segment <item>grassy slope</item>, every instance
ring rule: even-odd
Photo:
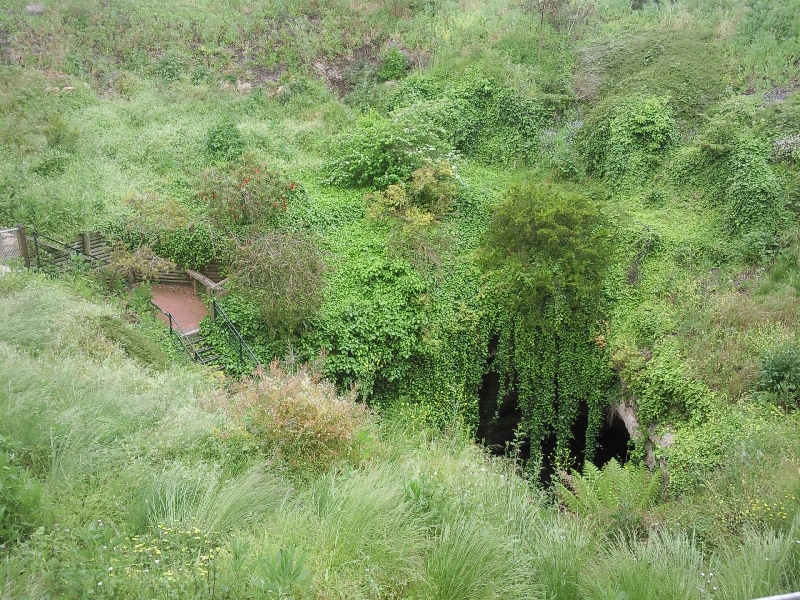
[[[199,172],[210,163],[204,151],[206,131],[223,115],[233,115],[251,148],[304,183],[315,201],[295,216],[328,236],[331,248],[356,249],[363,234],[360,192],[327,188],[320,174],[330,136],[351,126],[359,115],[316,81],[314,63],[341,66],[350,50],[396,38],[439,73],[456,73],[475,60],[524,90],[553,76],[535,66],[535,30],[527,17],[503,3],[445,3],[434,18],[401,8],[397,20],[392,3],[319,9],[299,4],[217,5],[193,13],[195,5],[173,3],[170,9],[138,2],[109,8],[76,2],[59,4],[45,20],[24,16],[18,2],[0,17],[24,70],[3,67],[0,186],[6,202],[2,222],[26,221],[56,232],[76,231],[105,218],[130,191],[150,189],[191,203]],[[783,502],[797,493],[794,423],[745,405],[729,408],[726,402],[750,391],[764,353],[797,337],[795,266],[768,272],[768,262],[752,267],[737,258],[718,260],[714,251],[736,244],[720,228],[715,210],[692,190],[670,180],[669,156],[650,180],[609,187],[623,245],[611,285],[614,359],[636,377],[640,356],[655,355],[656,362],[700,382],[713,400],[712,414],[701,423],[686,423],[678,431],[671,461],[685,478],[677,483],[690,490],[703,482],[705,490],[644,514],[645,524],[675,520],[715,546],[757,524],[792,533],[754,501]],[[35,472],[44,480],[49,503],[63,497],[72,530],[100,517],[132,536],[136,521],[111,505],[108,489],[131,495],[131,482],[150,477],[182,480],[173,473],[194,465],[216,417],[192,407],[209,384],[181,374],[199,390],[187,396],[178,385],[135,375],[126,359],[85,370],[69,341],[48,351],[63,355],[66,366],[26,394],[5,394],[7,406],[53,397],[73,412],[53,412],[53,422],[64,428],[64,453],[48,449],[48,440],[9,419],[6,433],[41,452]],[[737,2],[695,2],[653,6],[632,14],[624,2],[600,2],[568,62],[585,112],[636,91],[671,95],[683,143],[690,142],[713,103],[751,88],[759,94],[786,86],[794,75],[778,58],[796,50],[758,18],[763,7],[748,12]],[[319,598],[404,595],[385,580],[365,575],[372,559],[378,569],[404,571],[416,597],[433,597],[418,580],[440,581],[448,539],[434,527],[461,518],[449,496],[464,488],[466,473],[483,468],[484,459],[459,440],[446,447],[400,443],[392,436],[384,441],[388,465],[367,468],[343,488],[340,502],[354,502],[365,488],[386,491],[380,500],[397,525],[385,535],[409,541],[394,554],[378,546],[360,554],[358,536],[342,555],[332,551],[333,508],[318,509],[331,481],[303,487],[292,496],[292,509],[257,518],[274,524],[266,537],[255,533],[264,522],[242,534],[261,552],[272,554],[283,544],[308,550]],[[701,566],[759,580],[761,567],[744,568],[748,553],[783,552],[780,540],[752,534],[741,556],[693,558],[690,541],[673,532],[632,546],[609,544],[597,555],[587,522],[533,521],[511,491],[502,509],[513,515],[507,538],[490,543],[489,530],[505,520],[502,513],[479,517],[477,503],[467,505],[470,526],[453,525],[454,536],[515,556],[498,576],[513,584],[517,568],[524,579],[544,581],[574,559],[556,538],[563,526],[586,562],[570,582],[582,583],[586,597],[613,597],[613,590],[626,589],[632,598],[647,597],[620,557],[648,555],[664,567],[665,582],[685,576],[688,597],[713,585],[697,578]],[[5,362],[15,372],[47,372],[53,357],[37,358],[66,304],[58,295],[19,336],[14,319],[2,319],[6,343],[29,345],[29,350],[5,348]],[[409,472],[439,473],[445,468],[456,473],[437,489],[430,514],[416,505],[399,517],[389,510],[406,492]],[[484,214],[510,177],[500,169],[468,163],[460,167],[463,180],[476,191]],[[796,129],[796,101],[791,98],[756,110],[766,142]],[[65,554],[93,546],[50,528],[18,555],[38,565],[51,535]],[[46,129],[54,112],[80,132],[74,143],[53,148]],[[637,285],[628,284],[629,268],[646,238],[653,239]],[[800,583],[784,581],[760,590],[723,588],[720,597],[741,597],[788,589]],[[84,410],[109,426],[98,431],[73,426],[72,415]],[[263,479],[249,493],[283,493],[289,482]],[[119,382],[119,395],[90,383],[103,377]],[[261,92],[239,93],[236,79],[261,85]],[[646,194],[652,186],[661,189],[667,200],[655,206]],[[286,97],[268,98],[282,85],[301,90]],[[199,471],[224,479],[211,458]],[[55,94],[44,87],[72,84],[77,90]],[[24,577],[6,592],[12,598],[28,585]],[[30,307],[36,293],[22,292],[19,306]],[[453,292],[439,291],[445,314]],[[486,597],[454,591],[437,597]],[[785,572],[792,577],[794,557],[787,553]],[[495,558],[474,556],[483,569]],[[157,405],[160,384],[169,403]],[[550,177],[545,160],[536,175]],[[111,452],[108,467],[95,458]],[[139,393],[137,403],[118,400]],[[73,405],[79,396],[96,402]],[[378,531],[389,526],[376,515]],[[74,379],[68,390],[56,385]],[[81,310],[106,311],[87,304]]]
[[[240,441],[219,434],[230,425],[215,381],[179,365],[162,374],[140,367],[86,323],[115,313],[110,306],[81,300],[66,285],[17,274],[0,281],[3,317],[0,321],[0,432],[42,487],[43,518],[29,539],[4,550],[0,595],[5,598],[63,597],[166,598],[218,597],[227,588],[237,597],[250,597],[282,582],[302,582],[303,576],[277,575],[267,566],[281,548],[292,550],[314,582],[301,598],[534,598],[604,598],[622,591],[635,598],[681,598],[754,596],[791,589],[800,584],[793,502],[777,497],[774,517],[762,507],[766,479],[759,464],[748,463],[727,473],[758,483],[760,494],[721,511],[707,495],[645,511],[602,500],[586,518],[561,516],[506,463],[491,459],[457,432],[425,432],[389,420],[371,422],[352,463],[338,461],[328,473],[287,469],[281,458],[255,454]],[[631,539],[603,536],[623,523],[631,534],[643,526],[651,535]],[[743,530],[742,543],[714,545]],[[617,489],[638,503],[636,485]],[[796,446],[779,448],[787,458],[799,456]],[[767,520],[776,529],[748,529]],[[787,432],[794,426],[777,420],[775,426]],[[717,520],[713,535],[702,525]],[[764,512],[755,520],[743,512]]]

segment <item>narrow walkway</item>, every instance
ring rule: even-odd
[[[194,293],[190,286],[152,285],[153,303],[166,313],[171,313],[173,317],[185,334],[189,334],[198,331],[201,320],[207,313],[203,300]],[[165,314],[158,313],[157,316],[168,325],[168,319]]]

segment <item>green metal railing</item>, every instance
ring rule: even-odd
[[[214,300],[212,300],[212,308],[214,312],[216,322],[221,324],[223,328],[227,331],[230,343],[237,351],[240,362],[246,364],[250,364],[255,368],[261,368],[262,366],[260,361],[250,346],[245,341],[240,334],[221,306]]]

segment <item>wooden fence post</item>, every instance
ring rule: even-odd
[[[27,237],[25,230],[25,228],[22,224],[18,224],[17,228],[18,242],[19,247],[21,256],[23,260],[25,268],[30,268],[30,259],[28,250]]]
[[[91,255],[91,251],[90,234],[88,233],[81,233],[83,245],[84,253],[87,255]]]

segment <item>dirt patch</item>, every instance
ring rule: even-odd
[[[764,97],[764,102],[759,108],[763,108],[771,104],[785,100],[800,88],[798,85],[791,85],[783,87],[773,87]]]
[[[367,69],[377,71],[379,64],[380,44],[374,39],[366,42],[348,54],[342,55],[330,62],[316,61],[312,65],[317,74],[325,80],[329,88],[335,91],[341,99],[353,90],[353,82],[357,77],[358,72]]]
[[[190,333],[199,329],[200,322],[207,313],[203,300],[188,286],[153,285],[152,289],[153,295],[153,303],[166,313],[170,313],[174,320],[185,333]],[[169,325],[168,317],[158,312],[158,317]]]

